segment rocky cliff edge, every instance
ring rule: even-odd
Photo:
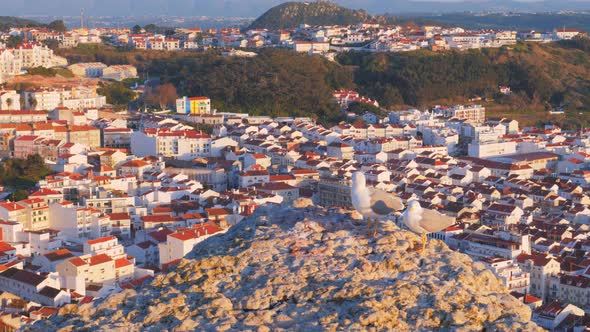
[[[375,238],[366,237],[366,224],[340,212],[333,213],[300,203],[301,208],[264,210],[245,220],[222,235],[210,238],[200,244],[171,272],[157,276],[151,283],[132,290],[126,290],[90,304],[65,306],[50,320],[38,322],[25,330],[32,331],[79,331],[136,331],[243,330],[262,331],[299,330],[304,331],[369,330],[420,331],[444,330],[459,331],[487,330],[492,331],[535,331],[540,330],[530,319],[530,309],[513,298],[493,274],[480,263],[475,263],[467,256],[453,251],[441,242],[430,240],[423,257],[414,250],[419,244],[419,237],[401,229],[390,222],[382,222]]]

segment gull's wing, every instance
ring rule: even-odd
[[[382,215],[387,215],[393,212],[405,209],[404,208],[404,205],[400,198],[391,193],[388,193],[380,189],[370,188],[371,206],[372,211],[377,214]]]
[[[434,210],[422,208],[422,218],[419,223],[420,227],[421,227],[429,233],[438,232],[446,228],[455,224],[456,222],[455,218],[446,215]]]

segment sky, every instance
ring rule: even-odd
[[[130,16],[153,15],[192,16],[257,17],[269,8],[285,1],[281,0],[0,0],[0,15],[10,15],[14,16],[37,15],[71,16],[79,15],[81,7],[85,9],[86,15],[91,16]],[[590,0],[480,0],[334,0],[339,4],[353,8],[363,8],[374,14],[387,12],[397,14],[412,12],[434,13],[441,12],[470,10],[475,11],[491,10],[542,11],[569,10],[590,10]]]

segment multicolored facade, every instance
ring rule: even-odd
[[[176,105],[177,113],[184,114],[198,115],[201,114],[211,114],[211,102],[209,98],[205,97],[186,97],[186,96],[176,100]]]

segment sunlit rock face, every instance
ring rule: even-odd
[[[41,321],[27,329],[34,331],[64,330],[155,331],[217,330],[222,331],[248,330],[263,331],[296,330],[312,331],[327,330],[365,330],[430,331],[434,330],[469,331],[485,329],[489,331],[533,331],[540,330],[530,319],[530,309],[513,298],[493,274],[467,256],[452,251],[443,243],[431,240],[422,256],[413,249],[420,246],[420,239],[413,234],[400,229],[391,222],[381,222],[376,237],[368,238],[365,223],[340,211],[334,212],[314,207],[310,202],[298,201],[295,208],[264,208],[224,234],[210,238],[200,244],[170,273],[159,275],[149,284],[80,306],[68,305],[49,321]]]

